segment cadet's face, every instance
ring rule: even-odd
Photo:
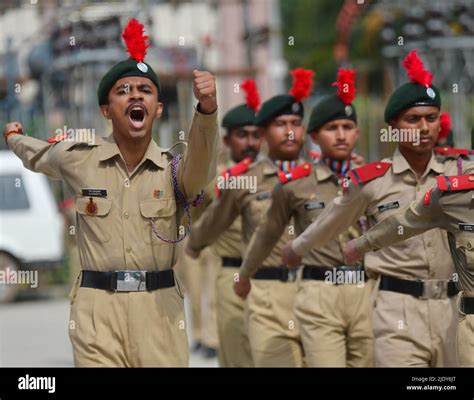
[[[230,129],[224,139],[224,143],[230,150],[232,160],[239,162],[245,158],[250,156],[254,161],[259,152],[263,137],[259,128],[252,125],[244,126]]]
[[[416,106],[403,111],[400,114],[391,124],[392,128],[403,129],[407,129],[412,134],[406,137],[411,137],[410,141],[400,142],[398,146],[402,149],[419,154],[431,152],[437,141],[440,129],[440,111],[437,107],[431,106]],[[419,135],[417,140],[413,140],[416,136],[412,135]],[[399,131],[400,137],[404,136],[401,131]]]
[[[270,158],[281,160],[293,160],[297,159],[304,142],[304,127],[302,123],[302,118],[296,115],[282,115],[271,121],[265,129],[265,138],[268,144]]]
[[[354,121],[347,119],[339,119],[337,120],[329,121],[316,131],[311,134],[311,136],[316,143],[321,147],[322,154],[326,157],[337,160],[346,160],[350,158],[359,136],[359,130]]]
[[[139,139],[151,135],[152,127],[155,118],[160,118],[163,108],[163,104],[157,101],[158,95],[157,88],[150,79],[142,77],[125,77],[117,81],[109,92],[108,98],[109,104],[100,107],[104,116],[112,121],[114,132],[129,139]]]

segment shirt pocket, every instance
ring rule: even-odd
[[[79,216],[78,219],[78,223],[79,229],[85,237],[86,239],[101,243],[107,243],[111,238],[111,231],[113,227],[108,219],[111,208],[112,201],[108,199],[89,197],[78,197],[76,200],[76,209]]]
[[[158,234],[165,239],[171,240],[175,240],[177,231],[176,216],[176,203],[174,198],[166,198],[164,199],[153,199],[140,201],[140,212],[143,219],[142,228],[142,237],[146,244],[150,244],[157,245],[166,243],[155,235],[152,229],[150,219],[153,219],[154,223],[156,226]]]

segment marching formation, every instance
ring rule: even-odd
[[[292,71],[292,88],[261,103],[255,81],[246,79],[240,86],[247,100],[222,116],[223,146],[228,150],[229,161],[217,164],[217,105],[215,77],[207,71],[193,71],[193,89],[197,104],[185,153],[175,156],[152,140],[152,127],[163,111],[159,78],[145,59],[148,44],[143,25],[132,19],[122,34],[131,57],[112,67],[99,83],[98,102],[103,116],[112,122],[112,133],[106,137],[96,137],[94,142],[58,137],[46,142],[24,135],[20,122],[6,124],[4,135],[9,147],[28,169],[62,180],[74,197],[78,220],[77,241],[82,268],[71,293],[70,335],[76,366],[187,366],[189,357],[183,289],[172,268],[178,263],[184,274],[212,262],[218,265],[205,278],[212,289],[218,336],[206,345],[217,346],[220,367],[433,367],[474,366],[474,164],[471,150],[438,146],[451,141],[449,118],[443,113],[440,92],[414,49],[403,61],[409,81],[395,90],[386,104],[384,118],[391,131],[402,132],[392,157],[369,163],[353,151],[360,136],[356,108],[356,71],[339,68],[330,94],[320,100],[308,114],[303,101],[312,94],[314,72],[300,67]],[[320,153],[302,151],[308,139],[320,147]]]

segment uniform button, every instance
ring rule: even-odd
[[[129,218],[129,216],[128,212],[125,212],[123,215],[124,218],[127,219]]]
[[[429,242],[431,241],[427,242],[427,247],[431,247],[431,242]]]
[[[129,247],[127,247],[126,250],[127,253],[129,253],[133,250]]]
[[[430,271],[429,275],[431,276],[429,277],[434,277],[435,276],[435,272],[434,271]]]

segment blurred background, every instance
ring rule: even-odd
[[[379,142],[379,131],[384,127],[383,112],[386,100],[394,88],[407,81],[401,61],[410,50],[417,48],[428,69],[434,74],[434,84],[442,91],[443,109],[450,112],[453,123],[453,140],[456,147],[470,147],[470,134],[474,121],[474,0],[178,0],[83,1],[79,0],[0,0],[0,126],[11,120],[21,121],[28,134],[43,139],[53,136],[57,129],[94,129],[98,135],[110,134],[110,127],[99,113],[96,91],[99,80],[112,65],[127,57],[120,33],[130,16],[143,22],[152,41],[146,59],[160,76],[165,113],[155,126],[154,136],[162,147],[170,146],[189,126],[195,101],[192,94],[191,73],[195,68],[210,70],[217,76],[220,117],[231,107],[243,102],[244,97],[237,87],[244,78],[256,78],[262,100],[287,91],[291,84],[289,70],[298,67],[311,68],[316,72],[313,96],[307,101],[308,109],[329,90],[339,66],[356,68],[358,96],[355,102],[362,134],[357,151],[371,161],[390,155],[394,144]],[[34,290],[0,283],[0,358],[0,366],[19,365],[72,365],[72,357],[67,336],[68,304],[66,295],[77,267],[74,233],[74,205],[60,184],[50,182],[40,175],[27,172],[1,141],[0,156],[0,270],[39,270],[40,286]],[[215,365],[215,361],[198,358],[191,360],[191,365]],[[11,190],[20,181],[21,190]]]

